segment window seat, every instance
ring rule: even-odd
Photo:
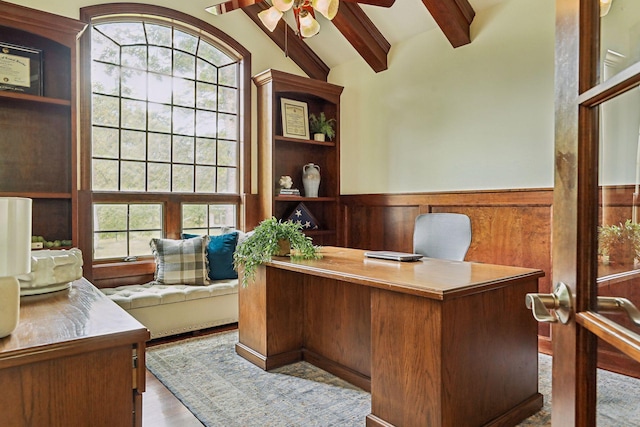
[[[151,339],[193,331],[238,322],[238,279],[212,281],[209,285],[166,285],[154,281],[144,284],[127,285],[111,288],[102,288],[101,291],[150,330]]]

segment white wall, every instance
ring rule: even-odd
[[[551,0],[510,0],[477,14],[472,25],[472,44],[453,49],[440,30],[429,31],[393,47],[389,55],[389,70],[375,74],[361,59],[333,68],[328,80],[345,87],[342,98],[341,136],[342,152],[341,178],[343,194],[553,187],[554,55],[555,2]]]
[[[341,170],[342,192],[347,194],[549,187],[553,186],[553,136],[554,0],[509,0],[476,14],[472,27],[472,43],[454,50],[439,29],[429,31],[392,47],[389,57],[389,70],[375,74],[361,58],[333,68],[328,81],[343,86],[341,129]],[[238,10],[218,18],[203,11],[212,0],[193,0],[178,2],[167,0],[142,1],[176,9],[210,23],[234,38],[252,52],[252,74],[271,68],[298,74],[303,74],[243,12]],[[109,1],[73,0],[12,0],[15,3],[78,19],[80,7]],[[253,86],[252,140],[255,154],[256,138],[255,90]]]

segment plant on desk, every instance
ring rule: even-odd
[[[261,222],[254,230],[251,235],[238,245],[234,254],[234,267],[237,271],[242,267],[242,286],[246,286],[254,278],[257,267],[262,264],[270,261],[272,256],[281,256],[290,255],[292,259],[318,259],[322,257],[319,251],[319,247],[313,245],[312,240],[301,231],[302,225],[289,220],[282,221],[272,217]]]

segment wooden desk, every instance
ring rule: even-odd
[[[402,263],[365,259],[361,250],[325,247],[323,259],[315,261],[292,261],[287,258],[276,258],[258,270],[255,281],[239,291],[239,342],[236,346],[237,353],[266,370],[301,360],[306,360],[371,392],[372,412],[367,417],[367,426],[511,426],[542,408],[542,395],[538,393],[537,325],[524,303],[526,293],[537,292],[541,270],[429,259],[414,263]]]
[[[25,297],[21,299],[20,323],[10,336],[0,339],[0,389],[3,395],[1,425],[12,426],[126,426],[142,424],[142,393],[145,387],[145,343],[149,336],[147,329],[84,279],[72,283],[71,289],[38,296]]]

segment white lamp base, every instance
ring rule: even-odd
[[[0,277],[0,338],[6,337],[12,333],[18,325],[20,304],[20,285],[18,279],[15,277]]]

